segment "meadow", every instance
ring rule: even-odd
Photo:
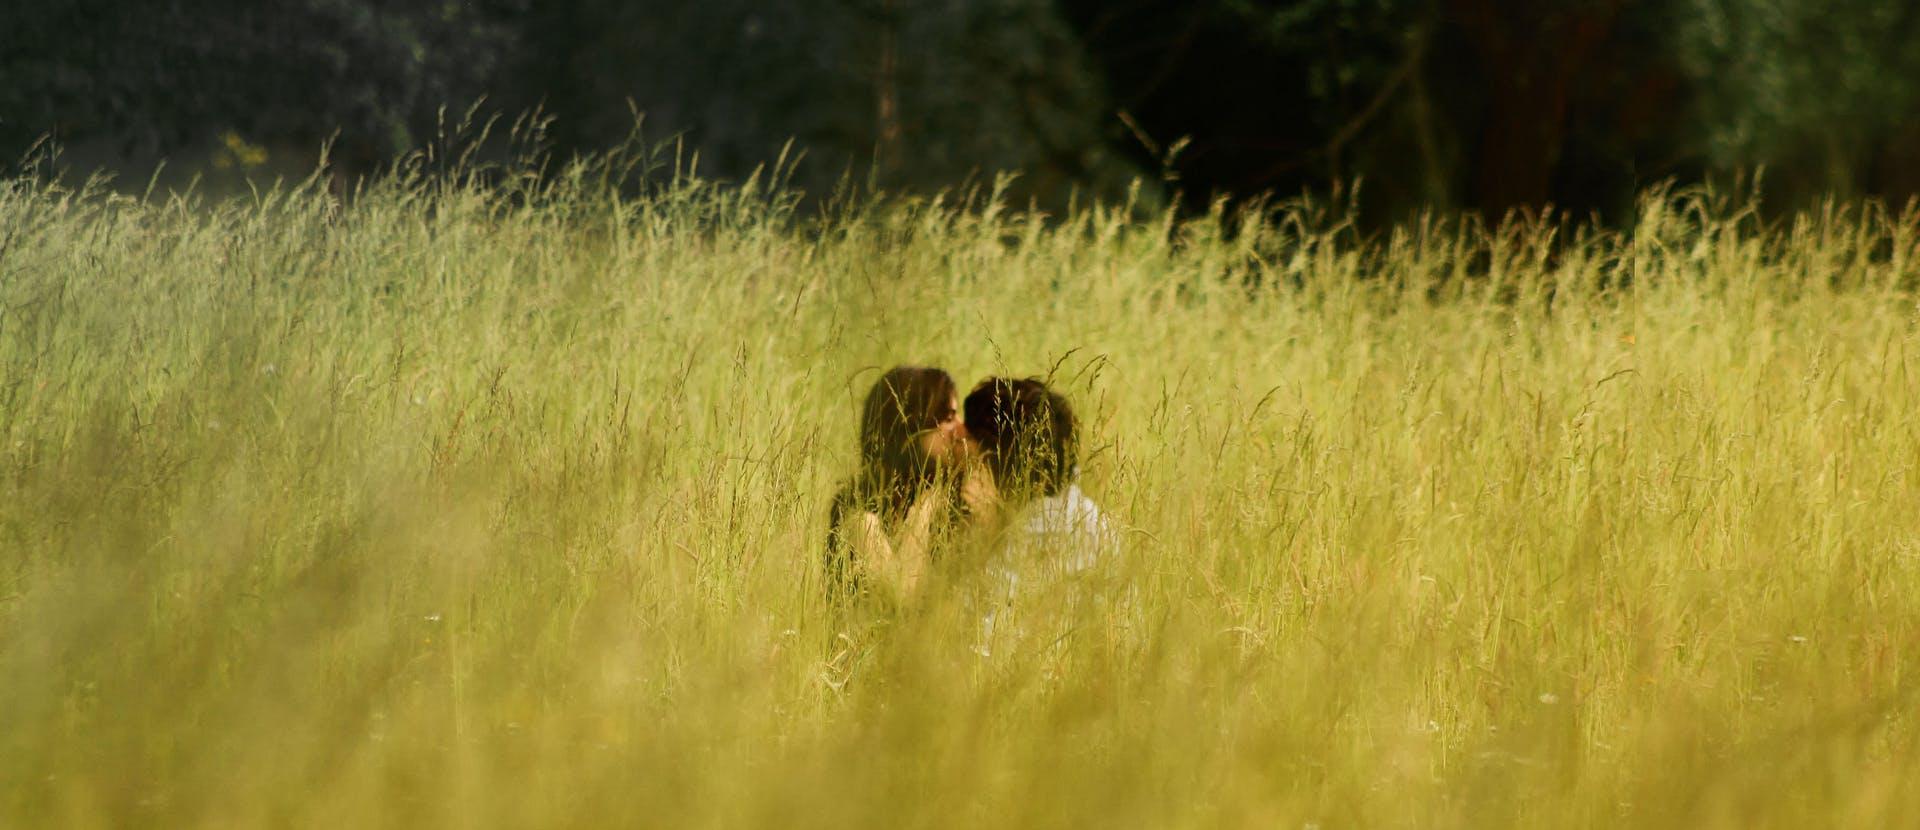
[[[609,827],[1868,827],[1898,825],[1920,811],[1920,290],[1920,212],[1847,204],[1765,221],[1742,198],[1657,189],[1625,231],[1432,219],[1362,235],[1339,204],[1289,203],[1256,220],[1092,204],[1044,217],[992,197],[845,199],[815,216],[779,188],[663,173],[644,191],[614,189],[604,162],[550,177],[395,174],[342,202],[311,181],[227,201],[15,179],[0,185],[0,824],[9,827]],[[829,496],[854,465],[857,403],[880,369],[903,361],[946,366],[965,385],[987,374],[1048,375],[1077,405],[1087,434],[1084,489],[1128,529],[1096,602],[1028,601],[1015,639],[982,655],[966,605],[936,595],[922,607],[864,618],[828,607],[819,565]]]

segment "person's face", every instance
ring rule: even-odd
[[[919,433],[916,437],[919,452],[926,458],[941,464],[952,464],[960,460],[967,448],[968,438],[964,424],[960,419],[957,396],[950,394],[948,399],[936,414],[936,422],[934,426]]]

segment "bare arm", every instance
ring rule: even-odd
[[[938,522],[949,511],[950,499],[942,488],[931,488],[920,496],[910,508],[895,547],[895,557],[898,564],[903,595],[909,595],[917,591],[929,567],[934,533]]]
[[[948,498],[936,489],[925,494],[911,506],[897,538],[890,538],[881,518],[872,511],[860,511],[849,524],[848,541],[857,567],[871,582],[878,592],[895,602],[909,602],[918,594],[928,569],[933,535],[938,517],[948,509]]]
[[[893,546],[886,533],[881,519],[876,513],[862,510],[855,514],[847,524],[845,540],[851,552],[854,569],[865,578],[870,587],[891,598],[897,598],[899,591],[898,565]]]

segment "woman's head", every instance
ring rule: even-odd
[[[964,412],[968,433],[978,442],[997,484],[1004,493],[1028,493],[1050,497],[1064,491],[1071,482],[1078,459],[1077,422],[1068,401],[1038,379],[988,378],[976,386],[965,399]]]
[[[876,381],[863,404],[860,432],[862,465],[895,481],[919,481],[930,479],[938,467],[947,463],[960,451],[965,439],[957,407],[957,387],[948,372],[933,367],[901,366],[889,370]]]

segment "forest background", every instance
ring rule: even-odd
[[[709,177],[736,181],[795,147],[791,184],[817,198],[848,182],[892,192],[928,192],[1019,170],[1012,196],[1058,211],[1076,197],[1115,197],[1138,177],[1152,183],[1149,195],[1199,210],[1216,199],[1359,188],[1360,219],[1380,227],[1426,209],[1479,211],[1488,216],[1552,205],[1579,219],[1630,222],[1634,195],[1660,181],[1754,184],[1771,212],[1788,212],[1827,196],[1883,198],[1896,207],[1920,191],[1920,4],[1853,0],[1512,1],[1496,0],[974,0],[555,0],[282,0],[278,2],[50,0],[15,7],[0,37],[0,158],[19,165],[54,137],[67,169],[118,171],[123,187],[231,182],[310,172],[329,141],[331,171],[342,184],[440,139],[465,116],[542,114],[541,147],[556,162],[621,144],[639,124],[650,142],[680,141]]]

